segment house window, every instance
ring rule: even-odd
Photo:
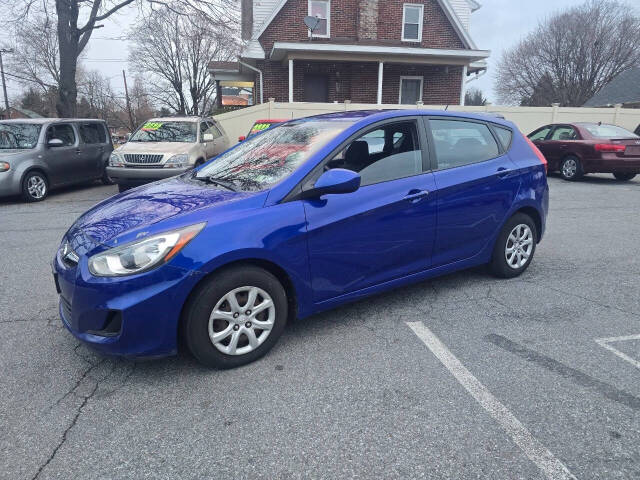
[[[415,104],[419,101],[422,101],[423,85],[423,77],[419,76],[404,76],[400,78],[400,91],[399,104]]]
[[[422,38],[423,22],[423,15],[424,5],[420,4],[405,4],[403,11],[403,18],[402,41],[417,42],[421,42]]]
[[[330,38],[330,0],[309,0],[308,8],[310,17],[311,16],[318,18],[319,22],[312,34],[315,37],[321,37]]]

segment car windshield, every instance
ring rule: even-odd
[[[7,123],[0,123],[0,149],[34,149],[37,143],[41,129],[41,125],[33,124]]]
[[[149,121],[140,127],[132,136],[129,141],[136,142],[164,142],[195,143],[197,140],[197,122],[184,122],[170,121],[166,122],[160,121]]]
[[[633,138],[640,138],[639,136],[623,128],[613,125],[597,125],[584,125],[584,128],[593,136],[597,138],[608,139]]]
[[[331,139],[350,126],[352,122],[340,120],[327,121],[326,120],[292,122],[271,128],[260,135],[254,136],[216,159],[196,173],[194,178],[228,183],[240,190],[251,191],[263,190],[285,179]]]

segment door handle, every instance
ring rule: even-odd
[[[81,149],[77,148],[79,149],[76,149],[76,154],[81,154]]]
[[[403,198],[406,200],[411,202],[412,203],[416,203],[418,202],[425,197],[429,195],[430,191],[424,190],[413,189],[408,192],[408,194]]]
[[[508,177],[512,172],[512,170],[510,170],[505,167],[499,167],[497,170],[497,176],[502,179]]]

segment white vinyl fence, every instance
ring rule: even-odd
[[[489,112],[498,113],[516,124],[523,133],[527,134],[539,127],[549,123],[564,122],[599,122],[615,124],[633,131],[640,123],[640,109],[624,109],[619,106],[608,108],[557,107],[517,107],[488,105],[483,107],[465,106],[451,106],[447,108],[452,111],[477,112]],[[246,135],[254,122],[260,119],[288,119],[333,112],[372,109],[422,109],[443,110],[446,106],[438,105],[388,105],[341,103],[307,103],[303,102],[287,103],[270,102],[218,115],[215,117],[222,125],[233,144],[239,136]]]

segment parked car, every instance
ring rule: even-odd
[[[262,119],[256,121],[251,128],[249,132],[246,136],[242,136],[238,137],[238,141],[242,142],[254,135],[262,132],[274,126],[284,122],[289,121],[286,119]]]
[[[437,111],[360,111],[336,113],[290,121],[240,143],[200,169],[114,196],[82,215],[64,236],[53,265],[63,324],[75,337],[104,353],[131,356],[160,356],[176,353],[179,331],[191,352],[205,365],[224,368],[242,365],[261,357],[276,343],[288,320],[303,317],[386,290],[484,263],[499,277],[516,277],[527,269],[543,234],[549,205],[545,158],[510,122],[479,115]],[[386,145],[374,154],[369,150],[369,140],[383,137]]]
[[[113,148],[108,130],[104,121],[95,119],[59,119],[40,118],[32,119],[0,120],[0,196],[22,195],[23,199],[28,202],[43,201],[52,189],[65,186],[100,179],[106,184],[112,183],[105,171],[108,160]]]
[[[542,127],[528,135],[529,139],[541,150],[548,162],[550,171],[559,171],[564,180],[577,180],[587,173],[612,173],[616,179],[623,181],[631,180],[636,174],[640,173],[640,136],[618,126],[599,123],[573,123],[571,124],[553,124]]]
[[[209,159],[228,149],[230,145],[226,134],[220,124],[211,118],[195,117],[152,118],[140,126],[131,136],[127,142],[111,154],[107,170],[108,174],[118,186],[120,193],[132,187],[178,175],[203,164]]]

